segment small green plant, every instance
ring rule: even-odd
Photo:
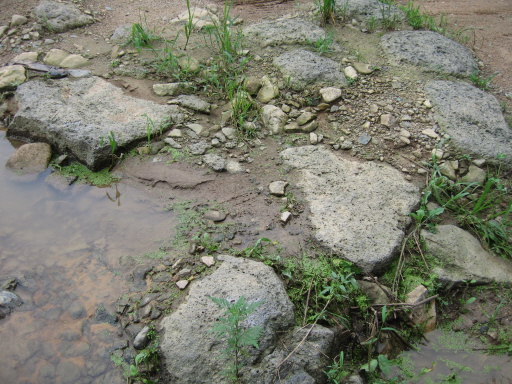
[[[59,173],[66,177],[75,177],[81,182],[101,187],[109,186],[117,182],[118,180],[110,174],[108,167],[98,172],[94,172],[90,170],[84,165],[80,163],[74,162],[64,167],[56,167]]]
[[[394,30],[398,26],[400,22],[400,18],[395,9],[392,2],[382,2],[380,7],[381,13],[381,18],[380,23],[385,30]]]
[[[187,9],[187,13],[188,17],[186,21],[184,26],[184,30],[186,38],[186,41],[184,46],[184,50],[186,50],[189,42],[190,37],[194,30],[195,25],[193,21],[194,17],[194,13],[192,12],[190,0],[186,0]]]
[[[142,48],[152,48],[152,40],[155,40],[157,38],[153,34],[143,27],[141,23],[133,23],[131,29],[131,33],[130,38],[127,44],[131,44],[136,49],[140,52]]]
[[[327,376],[328,382],[334,384],[341,384],[346,377],[350,374],[350,371],[346,370],[344,366],[344,353],[342,350],[338,358],[334,360],[333,364],[328,366],[328,371],[325,372]]]
[[[114,156],[118,145],[113,131],[110,131],[108,135],[102,137],[100,141],[100,146],[103,146],[105,138],[106,139],[107,139],[109,143],[111,151],[111,155]]]
[[[318,52],[321,55],[325,53],[328,53],[333,51],[332,47],[331,46],[333,42],[333,32],[329,32],[331,33],[326,34],[324,38],[320,38],[315,41],[308,40],[308,44],[312,46],[314,51]]]
[[[477,87],[483,90],[489,90],[491,86],[490,84],[495,75],[496,74],[492,74],[488,77],[487,78],[480,76],[479,72],[475,72],[470,75],[470,81]]]
[[[333,25],[335,21],[336,1],[337,0],[316,0],[315,3],[317,9],[320,15],[322,23],[327,24],[332,23]]]
[[[155,129],[155,125],[153,121],[147,114],[144,114],[141,116],[146,117],[146,130],[147,146],[150,147],[151,145],[151,137]]]
[[[223,298],[208,297],[220,308],[224,310],[223,315],[213,327],[212,332],[220,339],[224,339],[226,343],[224,351],[225,358],[229,361],[224,373],[229,380],[236,382],[240,376],[240,370],[243,365],[242,359],[246,351],[247,347],[259,348],[258,341],[263,331],[260,326],[245,328],[242,323],[263,303],[259,302],[248,303],[243,295],[236,302],[227,300]]]
[[[110,63],[110,66],[114,68],[119,67],[119,66],[121,63],[121,61],[117,59],[114,60],[113,59]]]

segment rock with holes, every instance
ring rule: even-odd
[[[439,80],[427,83],[425,90],[434,107],[434,113],[441,129],[449,135],[453,144],[465,153],[469,153],[478,157],[482,157],[499,162],[507,167],[512,169],[512,131],[509,127],[503,115],[499,101],[492,95],[464,82],[456,82]]]
[[[34,9],[34,13],[40,23],[52,32],[64,32],[68,30],[90,24],[94,23],[94,18],[91,16],[81,12],[74,4],[60,2],[49,0],[44,0]]]
[[[331,59],[319,56],[309,51],[303,50],[296,50],[286,52],[274,58],[273,64],[280,70],[283,77],[295,91],[299,91],[303,90],[310,86],[315,87],[323,87],[327,86],[338,87],[345,87],[348,83],[346,78],[340,68],[340,64]]]
[[[430,31],[395,31],[382,36],[381,41],[381,45],[386,53],[391,62],[398,65],[402,62],[418,66],[426,70],[440,72],[460,76],[468,76],[478,70],[478,66],[474,57],[469,49],[438,33]]]
[[[419,202],[420,195],[417,187],[405,180],[401,173],[388,165],[380,163],[361,163],[344,159],[321,146],[305,146],[286,149],[280,155],[286,165],[296,168],[300,176],[297,185],[303,189],[311,211],[311,221],[315,229],[315,237],[323,244],[364,269],[375,273],[383,270],[396,256],[403,238],[405,229],[410,220],[408,215]]]
[[[16,97],[18,104],[18,110],[7,132],[7,136],[26,140],[47,142],[59,152],[71,154],[90,168],[96,170],[109,164],[111,160],[111,148],[108,137],[113,136],[118,148],[127,146],[144,139],[147,135],[148,124],[158,127],[165,122],[183,122],[183,116],[178,106],[160,105],[149,101],[138,99],[125,95],[122,90],[98,77],[92,77],[72,81],[68,79],[42,81],[38,80],[25,83],[18,87]]]

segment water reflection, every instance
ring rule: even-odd
[[[116,337],[116,328],[101,316],[101,308],[113,312],[115,300],[129,288],[118,263],[119,256],[134,255],[157,249],[162,240],[169,237],[170,228],[169,215],[158,206],[150,203],[141,192],[121,185],[106,189],[74,185],[61,192],[44,181],[48,173],[32,176],[17,176],[4,168],[4,164],[15,149],[5,138],[5,132],[0,130],[0,277],[15,276],[21,283],[15,291],[24,300],[24,304],[0,322],[0,360],[2,364],[0,371],[0,383],[123,383],[124,379],[111,368],[109,355]]]
[[[483,345],[470,338],[462,332],[437,330],[426,334],[429,344],[419,346],[419,351],[413,351],[403,352],[400,356],[401,361],[400,370],[395,370],[391,376],[400,377],[399,383],[439,383],[508,384],[512,383],[512,356],[495,356],[481,353],[473,348],[482,348]]]

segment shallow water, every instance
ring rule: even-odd
[[[134,256],[157,249],[163,240],[171,235],[171,214],[148,200],[141,191],[119,185],[120,198],[112,202],[105,193],[116,197],[116,188],[98,188],[75,184],[62,193],[44,181],[48,173],[32,176],[18,176],[5,169],[4,164],[15,149],[5,137],[5,131],[0,131],[0,277],[15,276],[22,282],[15,291],[24,300],[24,304],[0,322],[0,384],[31,383],[121,383],[125,382],[118,372],[112,369],[109,356],[113,342],[118,341],[115,327],[96,318],[96,310],[103,307],[109,312],[114,313],[114,304],[118,297],[128,290],[128,282],[118,263],[119,257],[125,255]]]
[[[395,370],[391,376],[400,377],[399,383],[450,383],[493,384],[512,384],[512,356],[490,355],[473,349],[485,347],[485,345],[469,338],[463,332],[436,330],[425,335],[429,342],[419,346],[419,350],[403,352],[400,356],[402,360],[401,370]]]

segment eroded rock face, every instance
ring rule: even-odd
[[[340,64],[333,60],[319,56],[311,52],[304,50],[295,50],[286,52],[275,58],[273,62],[276,67],[280,70],[283,76],[294,90],[299,91],[303,90],[309,86],[316,87],[328,86],[339,87],[344,87],[348,85],[347,79],[340,69]]]
[[[183,117],[178,106],[163,106],[149,101],[138,99],[124,95],[122,90],[97,77],[92,77],[74,81],[67,79],[55,81],[41,81],[37,80],[22,84],[19,88],[16,96],[19,108],[6,134],[11,137],[34,141],[47,142],[60,152],[71,154],[94,171],[110,163],[111,156],[111,148],[107,137],[113,132],[118,149],[143,139],[147,136],[146,126],[149,118],[157,129],[162,122],[181,122]]]
[[[497,282],[500,283],[512,283],[512,262],[493,255],[484,249],[478,240],[470,233],[462,229],[452,225],[441,225],[436,227],[437,233],[435,234],[425,230],[420,233],[425,240],[428,251],[440,260],[440,266],[433,267],[433,272],[437,274],[440,281],[444,284],[449,287],[466,281],[475,280],[477,284]]]
[[[312,223],[316,229],[315,235],[318,240],[336,252],[340,252],[346,258],[361,267],[374,273],[382,270],[395,256],[404,235],[404,230],[409,220],[408,215],[419,202],[419,191],[415,186],[405,180],[399,171],[387,165],[378,163],[362,163],[342,159],[323,147],[311,146],[288,148],[280,154],[286,164],[298,170],[300,174],[299,186],[303,189],[310,206]]]
[[[384,35],[381,39],[381,44],[391,62],[398,65],[403,62],[418,66],[426,70],[446,73],[461,76],[468,76],[478,70],[478,65],[470,50],[450,39],[438,33],[429,31],[397,31]]]
[[[431,81],[425,87],[425,91],[435,107],[436,118],[443,130],[450,135],[452,141],[461,151],[492,160],[500,158],[500,162],[510,168],[512,167],[512,131],[508,126],[502,113],[501,107],[497,99],[492,95],[464,82],[440,81]],[[501,155],[505,155],[504,159]]]
[[[249,303],[257,301],[263,302],[252,315],[248,317],[246,326],[262,326],[264,331],[259,341],[259,349],[252,348],[247,358],[247,364],[251,365],[274,349],[281,332],[293,327],[294,321],[293,307],[280,280],[270,268],[259,262],[228,256],[221,256],[223,263],[213,274],[197,282],[193,282],[185,302],[173,313],[162,321],[163,335],[161,343],[161,349],[165,358],[168,372],[173,382],[190,383],[224,383],[225,379],[221,373],[227,364],[222,354],[226,344],[217,340],[211,330],[217,319],[223,312],[208,296],[236,301],[243,295]]]
[[[41,23],[53,32],[64,32],[68,30],[90,24],[94,23],[94,20],[92,16],[83,13],[73,4],[44,0],[33,10],[35,15]]]

